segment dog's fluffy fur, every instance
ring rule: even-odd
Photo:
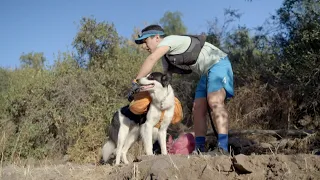
[[[146,117],[146,121],[141,125],[132,120],[127,117],[119,110],[115,113],[108,131],[108,140],[102,149],[102,154],[104,162],[108,161],[111,154],[116,153],[116,165],[120,164],[120,159],[122,159],[123,163],[128,164],[129,162],[126,156],[127,152],[131,146],[138,138],[141,134],[145,151],[148,156],[153,154],[152,148],[154,143],[157,139],[160,145],[161,154],[167,154],[166,139],[167,129],[171,122],[174,112],[174,92],[170,84],[171,78],[171,74],[163,74],[159,72],[154,72],[143,78],[137,80],[141,87],[139,91],[148,91],[152,99]],[[154,127],[160,120],[163,109],[165,112],[159,129]]]

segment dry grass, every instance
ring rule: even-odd
[[[290,109],[294,104],[288,100],[286,94],[290,92],[280,92],[276,89],[266,84],[253,83],[253,84],[241,87],[235,90],[235,97],[230,100],[227,104],[230,120],[230,129],[277,129],[288,128],[290,113]]]

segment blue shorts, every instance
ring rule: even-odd
[[[220,59],[220,61],[212,66],[209,70],[207,74],[208,75],[202,75],[197,86],[195,94],[195,98],[200,98],[207,97],[208,93],[217,91],[221,89],[222,88],[224,88],[226,92],[226,98],[229,98],[234,96],[233,80],[233,73],[231,64],[227,56],[224,58]],[[207,82],[208,84],[208,89],[207,86]]]

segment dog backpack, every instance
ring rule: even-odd
[[[147,113],[149,106],[152,100],[148,92],[144,91],[143,92],[139,92],[134,95],[134,99],[129,105],[131,112],[138,115]],[[180,122],[183,118],[183,112],[182,108],[181,103],[178,98],[175,97],[175,104],[174,115],[172,119],[171,124],[175,124]],[[162,112],[165,113],[165,111]]]

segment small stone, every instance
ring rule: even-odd
[[[260,146],[263,148],[268,149],[274,147],[269,143],[260,143]]]
[[[234,158],[232,160],[234,168],[236,169],[238,173],[243,174],[252,173],[252,169],[250,168],[251,162],[250,163],[248,157],[242,154],[238,154],[240,155],[234,156]]]

